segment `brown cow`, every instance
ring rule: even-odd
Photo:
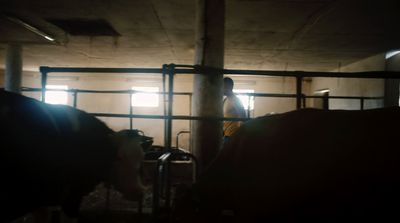
[[[226,145],[215,160],[186,195],[178,199],[174,213],[174,220],[190,221],[195,216],[208,222],[217,219],[224,219],[224,213],[230,213],[231,218],[239,222],[287,222],[312,221],[329,222],[371,220],[379,220],[395,218],[399,221],[400,195],[400,147],[398,142],[400,123],[400,107],[359,111],[347,111],[341,110],[329,111],[306,109],[257,118],[244,124]]]

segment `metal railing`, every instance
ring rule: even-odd
[[[100,93],[123,94],[129,94],[129,115],[123,114],[95,113],[90,114],[103,117],[114,117],[129,118],[130,128],[133,129],[133,118],[142,118],[161,119],[165,120],[164,131],[164,144],[167,149],[171,148],[172,128],[172,120],[176,119],[183,120],[223,120],[236,121],[231,119],[227,119],[222,117],[193,117],[190,110],[190,115],[186,116],[173,116],[173,95],[189,95],[191,101],[191,93],[185,92],[178,93],[173,91],[174,87],[174,74],[192,74],[216,72],[220,72],[226,74],[256,76],[268,76],[291,77],[296,78],[296,94],[282,94],[260,93],[242,93],[239,95],[247,95],[250,102],[250,97],[267,97],[290,98],[296,98],[296,109],[305,107],[306,99],[313,98],[322,98],[325,96],[305,96],[302,92],[302,80],[306,77],[331,77],[354,78],[399,78],[399,72],[377,72],[347,73],[321,72],[280,71],[241,70],[217,69],[213,68],[193,65],[178,65],[172,64],[164,65],[161,69],[155,68],[89,68],[57,67],[40,67],[42,88],[40,90],[42,94],[42,99],[44,102],[46,96],[45,92],[50,90],[45,88],[49,73],[98,73],[102,74],[117,73],[140,74],[162,74],[163,90],[160,94],[164,95],[164,111],[162,116],[158,115],[135,115],[131,104],[132,94],[141,92],[133,90],[121,90],[117,91],[83,90],[74,89],[61,91],[71,92],[73,96],[73,106],[77,108],[78,94],[83,93]],[[375,99],[376,100],[383,99],[383,97],[362,97],[328,96],[329,99],[356,99],[360,101],[360,108],[364,110],[364,104],[365,100]],[[250,109],[247,109],[247,119],[237,119],[242,121],[251,118]],[[166,90],[166,76],[168,76],[168,90]]]
[[[147,74],[149,73],[162,75],[163,89],[161,93],[164,97],[164,115],[142,115],[134,114],[131,105],[129,114],[91,113],[96,116],[130,118],[130,126],[132,129],[132,118],[138,118],[161,119],[165,120],[165,129],[164,134],[166,153],[161,156],[157,161],[153,191],[153,214],[156,215],[160,212],[160,198],[163,193],[165,196],[165,207],[169,209],[170,203],[170,188],[171,184],[170,177],[170,163],[173,158],[174,154],[171,150],[172,128],[172,120],[209,120],[222,121],[226,120],[233,121],[239,121],[248,120],[250,114],[246,119],[238,118],[208,117],[198,117],[190,115],[186,116],[182,115],[173,115],[173,95],[192,95],[189,93],[180,93],[174,92],[174,75],[179,74],[194,74],[217,73],[236,75],[259,76],[291,77],[295,78],[296,90],[296,94],[278,94],[256,93],[242,93],[242,95],[246,95],[254,97],[296,98],[296,109],[304,107],[308,98],[322,98],[326,96],[307,96],[302,93],[304,78],[309,77],[358,78],[372,78],[377,79],[392,78],[396,79],[400,78],[400,72],[383,72],[379,71],[373,72],[347,73],[323,72],[280,71],[244,70],[217,69],[209,67],[188,65],[180,65],[170,64],[164,65],[161,69],[149,68],[78,68],[56,67],[40,67],[42,88],[38,90],[42,93],[42,100],[45,101],[46,86],[49,73],[99,73],[103,74],[110,73]],[[118,91],[100,91],[71,89],[65,91],[73,93],[74,98],[73,105],[77,107],[78,94],[83,93],[107,93],[130,94],[130,103],[132,102],[131,95],[137,91],[132,90]],[[382,99],[382,97],[357,97],[335,96],[327,96],[331,99],[353,99],[360,100],[360,108],[364,110],[364,101],[369,99],[374,100]],[[187,152],[186,156],[190,156],[195,164],[197,162],[196,158],[191,154]],[[168,91],[166,88],[167,75],[168,77]],[[198,173],[193,173],[196,178]]]
[[[171,207],[171,167],[170,169],[171,161],[174,160],[179,159],[179,157],[189,157],[192,161],[193,167],[192,178],[194,183],[196,182],[198,175],[198,162],[196,158],[193,154],[176,152],[178,149],[172,149],[159,157],[156,164],[154,179],[153,188],[153,204],[152,211],[153,217],[157,218],[159,215],[161,206],[160,202],[162,196],[165,200],[163,208],[168,214]]]
[[[247,95],[250,101],[250,97],[271,97],[296,98],[296,109],[304,107],[308,98],[323,98],[326,96],[307,96],[302,93],[303,79],[309,77],[362,78],[370,78],[377,79],[392,78],[396,79],[400,78],[400,72],[377,71],[367,72],[314,72],[292,71],[249,70],[218,69],[210,67],[194,65],[166,64],[159,68],[93,68],[71,67],[50,67],[44,66],[40,67],[41,77],[41,86],[42,100],[45,101],[46,84],[50,73],[90,73],[109,74],[113,73],[136,74],[158,74],[162,75],[163,89],[161,93],[164,97],[164,112],[162,116],[152,115],[139,115],[133,114],[132,106],[130,106],[129,115],[123,114],[92,113],[93,115],[105,117],[118,117],[130,119],[130,128],[132,128],[133,118],[165,119],[164,144],[167,149],[171,149],[172,123],[172,119],[189,120],[234,120],[221,117],[195,117],[190,114],[189,116],[173,116],[173,96],[181,94],[191,96],[191,93],[178,93],[174,92],[174,76],[177,74],[197,74],[218,73],[234,75],[259,76],[286,77],[292,77],[296,79],[296,94],[290,94],[252,93],[241,93],[241,95]],[[105,91],[83,90],[71,89],[73,90],[64,90],[73,93],[73,106],[77,107],[78,93],[109,93],[130,94],[130,104],[132,94],[139,91],[130,90],[114,91]],[[364,104],[365,100],[380,100],[384,97],[366,97],[328,96],[329,99],[356,99],[360,101],[360,108],[364,110]],[[246,120],[250,117],[250,110],[248,110],[247,119],[237,119],[240,120]],[[168,75],[168,91],[166,88],[166,78]]]

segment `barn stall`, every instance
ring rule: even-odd
[[[80,109],[86,106],[84,102],[89,95],[95,98],[104,100],[105,95],[116,95],[111,99],[105,101],[113,103],[118,99],[118,103],[126,112],[105,112],[87,111],[106,122],[109,126],[117,126],[114,121],[119,124],[124,123],[122,128],[140,129],[143,135],[148,136],[148,146],[145,150],[146,154],[146,159],[143,166],[143,177],[150,188],[143,198],[135,202],[130,202],[123,199],[120,194],[105,185],[101,185],[93,192],[86,197],[82,204],[82,220],[91,221],[118,219],[125,221],[129,219],[142,219],[143,221],[168,218],[177,185],[184,183],[189,184],[193,183],[198,175],[197,160],[190,148],[189,136],[185,139],[187,143],[179,143],[180,137],[184,134],[190,136],[190,120],[212,120],[216,121],[237,119],[224,119],[220,117],[196,117],[191,115],[190,105],[192,92],[175,91],[179,87],[180,76],[186,76],[213,71],[212,68],[186,65],[171,65],[164,65],[161,69],[147,68],[75,68],[41,67],[41,88],[23,87],[23,93],[35,97],[45,95],[39,99],[46,101],[47,92],[63,92],[72,95],[72,100],[68,102],[74,107]],[[398,74],[394,72],[342,73],[324,72],[295,72],[244,70],[218,70],[225,74],[237,79],[239,84],[243,77],[250,79],[256,77],[253,84],[263,78],[275,79],[279,78],[281,86],[291,84],[295,86],[288,87],[289,93],[262,92],[242,93],[243,101],[247,103],[247,118],[243,121],[264,115],[278,113],[308,107],[315,107],[328,109],[335,106],[335,101],[350,101],[353,109],[362,109],[376,108],[382,106],[383,96],[378,94],[374,96],[350,96],[325,94],[321,95],[313,94],[310,89],[310,78],[314,77],[323,78],[349,78],[355,80],[359,78],[365,78],[379,83],[383,78],[396,78]],[[134,111],[134,94],[141,93],[147,93],[131,89],[124,90],[62,89],[46,89],[50,82],[54,83],[67,82],[66,77],[73,78],[83,77],[94,72],[99,76],[115,73],[128,75],[131,80],[135,79],[135,75],[160,75],[158,86],[162,86],[162,90],[154,93],[163,99],[161,113],[152,115],[140,113],[140,109]],[[154,120],[159,121],[158,126],[164,125],[164,132],[157,128],[158,133],[152,134],[151,129],[154,125],[142,124],[139,120]],[[178,103],[182,107],[181,97],[186,97],[183,101],[187,103],[187,114],[174,108],[174,104]],[[61,218],[58,209],[53,209],[53,222]],[[188,121],[185,127],[181,128],[179,121]],[[283,106],[278,100],[287,101]],[[90,99],[91,103],[96,104],[96,100]],[[95,107],[102,109],[105,105]],[[265,106],[268,110],[262,110]],[[61,72],[62,76],[57,78]],[[330,87],[325,85],[326,89]]]

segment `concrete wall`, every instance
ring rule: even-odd
[[[381,97],[384,93],[384,81],[380,79],[364,79],[342,78],[313,78],[310,91],[311,94],[316,91],[322,89],[329,89],[330,91],[329,96],[362,96],[373,97],[377,96]],[[385,71],[385,54],[379,54],[351,64],[350,64],[340,68],[340,72],[355,72],[378,71]],[[336,99],[329,99],[329,105],[330,109],[360,109],[360,100]],[[382,107],[383,105],[383,100],[366,100],[364,104],[364,109]],[[312,102],[309,106],[313,106]],[[336,70],[332,72],[339,72]]]
[[[162,90],[162,82],[161,75],[136,75],[102,74],[97,75],[89,74],[51,74],[47,84],[62,85],[68,85],[69,89],[106,90],[127,90],[134,86],[155,86]],[[121,94],[101,94],[83,93],[78,96],[77,107],[87,112],[129,114],[129,96]],[[295,78],[265,77],[249,77],[237,76],[231,76],[235,82],[235,89],[254,89],[256,93],[295,93]],[[296,100],[283,98],[266,98],[256,97],[254,109],[251,113],[252,118],[270,113],[279,113],[294,110],[296,106]],[[159,145],[163,145],[164,141],[164,121],[156,119],[133,119],[133,128],[141,129],[145,134],[155,138],[155,144]],[[173,115],[190,115],[190,96],[175,96],[174,100]],[[176,75],[175,80],[175,92],[192,92],[192,85],[193,77],[190,75]],[[22,85],[25,87],[40,87],[40,74],[36,72],[24,72]],[[104,118],[100,117],[100,119],[106,122],[112,129],[117,130],[129,128],[129,119],[123,118]],[[179,131],[190,130],[190,122],[185,120],[173,120],[172,146],[176,145],[176,135]],[[160,95],[160,103],[158,108],[133,108],[133,114],[158,115],[163,115],[163,107],[162,98]],[[179,139],[179,146],[186,149],[189,149],[189,134],[182,134]],[[40,93],[24,92],[23,94],[40,100]],[[304,88],[304,92],[308,93],[311,85],[305,81]],[[69,105],[73,106],[72,95],[69,95]],[[4,78],[3,75],[0,79],[1,86],[4,86],[3,82]]]

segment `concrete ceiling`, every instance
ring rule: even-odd
[[[159,67],[164,63],[193,64],[194,52],[194,40],[195,0],[1,0],[0,35],[0,66],[4,68],[4,61],[6,44],[12,42],[20,42],[24,44],[24,70],[37,70],[40,65],[55,66],[136,67]],[[400,1],[396,0],[226,0],[225,64],[225,68],[281,70],[330,71],[337,68],[338,64],[345,65],[393,49],[400,48],[400,32],[397,25],[400,20]],[[78,19],[104,19],[119,33],[120,37],[98,36],[72,36],[46,20],[51,19]],[[59,43],[54,44],[5,17],[11,15],[55,37]]]

